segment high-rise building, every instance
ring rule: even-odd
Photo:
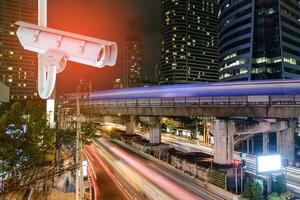
[[[36,76],[37,60],[37,55],[29,51],[24,50],[21,46],[16,35],[17,26],[14,23],[19,20],[35,24],[37,24],[38,13],[37,12],[37,0],[1,0],[0,3],[0,80],[4,83],[9,86],[10,90],[10,98],[14,100],[32,98],[37,98]]]
[[[217,0],[162,0],[161,3],[161,49],[160,76],[160,84],[201,82],[218,81],[218,47],[217,36],[218,24],[217,13],[218,11]]]
[[[250,80],[273,79],[289,79],[300,78],[300,0],[219,0],[219,52],[220,74],[220,79],[225,81],[236,80]]]
[[[123,88],[123,84],[121,80],[122,79],[115,79],[112,83],[112,89],[119,89]]]
[[[142,56],[142,44],[140,40],[136,39],[127,39],[125,49],[125,54],[124,81],[124,87],[132,87],[139,86],[142,81],[143,77],[142,72],[143,67]]]

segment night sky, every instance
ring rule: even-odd
[[[67,31],[113,41],[117,42],[119,50],[117,64],[113,67],[106,67],[99,69],[71,62],[68,62],[66,69],[62,73],[58,74],[56,89],[59,94],[67,92],[74,92],[77,85],[80,79],[85,79],[89,76],[92,81],[94,90],[101,89],[110,89],[112,86],[112,81],[118,78],[122,78],[124,64],[124,45],[127,37],[136,36],[140,38],[144,46],[144,68],[147,73],[153,71],[154,65],[159,63],[160,57],[160,0],[62,0],[48,0],[48,27],[56,28]]]

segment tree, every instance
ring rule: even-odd
[[[287,187],[286,178],[284,174],[282,174],[278,176],[275,179],[275,180],[272,185],[273,185],[273,192],[276,192],[280,194],[287,192]]]
[[[268,196],[268,200],[282,200],[282,198],[277,194],[279,193],[273,193]]]
[[[285,200],[294,198],[294,196],[291,192],[287,192],[280,194],[279,194],[275,192],[272,193],[268,196],[268,200]]]
[[[164,116],[161,120],[161,123],[164,128],[164,125],[166,129],[167,127],[171,129],[172,130],[182,127],[182,126],[181,122],[176,120],[176,119],[165,117]]]
[[[42,102],[35,101],[37,102],[27,102],[27,104],[22,106],[22,104],[18,102],[13,103],[10,108],[10,109],[0,116],[0,150],[1,170],[6,171],[11,170],[17,167],[25,164],[29,164],[34,165],[39,164],[45,161],[45,153],[53,143],[53,131],[47,127],[45,109]]]
[[[263,188],[259,181],[248,178],[247,177],[246,182],[244,188],[243,198],[245,199],[254,200],[263,200]]]

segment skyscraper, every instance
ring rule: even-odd
[[[299,0],[219,0],[219,46],[220,80],[250,80],[273,79],[289,79],[300,78],[300,4]]]
[[[202,82],[214,81],[218,80],[218,54],[217,29],[218,25],[217,14],[217,0],[161,0],[161,8],[161,48],[160,79],[160,83],[165,84],[179,83]]]
[[[132,87],[139,86],[142,81],[143,78],[142,73],[143,64],[142,59],[142,44],[140,40],[133,38],[129,38],[131,39],[127,39],[125,49],[125,54],[124,81],[124,87]]]
[[[14,100],[32,98],[37,98],[36,85],[36,78],[37,58],[37,54],[24,50],[21,46],[16,35],[16,29],[18,28],[14,23],[19,20],[35,24],[37,24],[37,0],[1,0],[0,3],[0,80],[4,83],[9,86],[10,90],[10,98]]]

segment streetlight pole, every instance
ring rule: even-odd
[[[76,169],[76,200],[82,200],[83,198],[83,178],[81,160],[81,151],[82,147],[81,140],[81,124],[80,109],[79,96],[79,92],[77,92],[76,97],[77,116],[76,119],[77,124],[76,137],[76,164],[78,165]]]

